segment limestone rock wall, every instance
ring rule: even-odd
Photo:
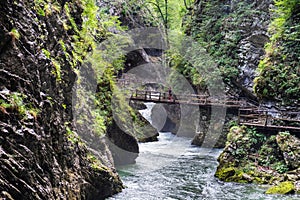
[[[54,4],[36,4],[34,0],[24,1],[3,0],[0,4],[0,117],[0,197],[8,199],[101,199],[122,190],[122,184],[115,170],[104,165],[94,157],[78,139],[71,125],[72,117],[72,102],[71,98],[72,88],[76,76],[70,62],[71,57],[67,57],[66,50],[71,56],[74,49],[72,45],[73,37],[76,33],[73,28],[66,28],[65,25],[71,26],[64,8],[66,1],[59,1]],[[71,15],[79,28],[82,21],[81,15],[83,8],[80,0],[73,3],[68,2]],[[103,160],[109,161],[110,154],[105,143],[103,143]],[[59,65],[49,57],[49,53],[59,61]],[[40,9],[37,5],[43,5]]]
[[[232,0],[228,0],[224,1],[196,1],[195,7],[191,25],[188,31],[197,39],[206,46],[209,53],[217,58],[218,65],[228,83],[235,88],[238,88],[237,92],[245,96],[252,96],[248,91],[252,91],[253,81],[256,75],[256,69],[262,56],[265,55],[264,46],[269,40],[268,28],[270,21],[270,10],[272,7],[272,0],[252,0],[248,1]]]

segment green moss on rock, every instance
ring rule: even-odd
[[[276,186],[274,186],[270,188],[266,191],[266,194],[288,194],[293,193],[295,192],[295,188],[293,182],[285,181],[287,182],[283,182]]]
[[[244,127],[236,126],[232,126],[234,127],[231,127],[229,132],[227,136],[227,141],[230,142],[234,141],[241,137],[245,132],[245,131]]]
[[[247,183],[251,183],[256,180],[250,175],[237,168],[233,167],[225,167],[223,168],[218,168],[216,174],[215,172],[215,176],[219,178],[221,180],[226,182],[230,182]]]
[[[228,178],[234,175],[235,175],[235,168],[233,167],[226,167],[228,168],[224,167],[226,168],[218,168],[215,174],[215,176],[219,178],[220,180],[227,181],[228,183]]]

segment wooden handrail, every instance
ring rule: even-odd
[[[300,128],[300,119],[294,119],[290,117],[284,117],[282,116],[300,115],[300,112],[290,112],[278,111],[263,109],[259,107],[249,105],[246,101],[229,99],[231,100],[212,98],[206,95],[188,94],[172,94],[172,98],[169,99],[169,95],[168,92],[145,90],[129,89],[131,93],[130,99],[140,101],[160,103],[166,103],[183,104],[199,106],[218,106],[236,109],[238,112],[238,123],[242,125],[251,126],[260,128],[271,129],[282,129],[286,128],[288,130],[299,132]],[[280,125],[275,124],[281,121],[286,122],[286,126]],[[291,126],[290,123],[299,123],[299,125]]]

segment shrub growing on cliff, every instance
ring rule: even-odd
[[[19,32],[16,28],[13,28],[9,33],[11,36],[14,43],[16,41],[14,40],[19,40],[21,36]]]
[[[25,104],[24,102],[24,98],[26,98],[26,95],[16,92],[14,92],[8,95],[6,100],[2,99],[0,99],[0,107],[4,108],[5,109],[16,110],[22,117],[28,109]]]
[[[255,5],[252,1],[244,2],[246,1],[240,1],[228,3],[222,3],[211,1],[202,1],[197,3],[200,8],[193,15],[194,21],[190,30],[195,38],[207,49],[208,53],[212,55],[216,62],[220,70],[225,82],[229,84],[233,81],[239,80],[238,79],[240,72],[238,68],[239,64],[238,46],[243,38],[244,37],[249,37],[244,32],[245,27],[243,27],[249,20],[259,15],[261,11],[254,9]]]
[[[274,2],[277,8],[275,17],[272,21],[269,31],[272,35],[270,43],[266,45],[266,55],[259,65],[259,75],[255,80],[254,90],[257,95],[262,98],[271,99],[281,101],[285,104],[297,103],[300,95],[300,89],[299,85],[300,79],[300,68],[299,64],[300,50],[300,15],[299,17],[300,6],[299,1],[295,0],[287,1],[289,0],[278,0]]]

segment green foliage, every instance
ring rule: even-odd
[[[52,61],[53,67],[54,65],[54,70],[52,72],[55,76],[56,74],[56,79],[57,81],[61,81],[62,80],[61,75],[61,69],[60,62],[56,61],[55,59],[51,59]]]
[[[287,172],[289,169],[285,163],[283,162],[278,162],[274,164],[273,167],[277,172],[282,174],[283,173]]]
[[[34,8],[37,12],[38,15],[43,17],[51,15],[54,13],[59,13],[61,9],[59,2],[50,0],[34,0]]]
[[[83,66],[80,68],[84,71],[93,71],[97,85],[96,91],[90,91],[89,85],[86,89],[85,84],[90,84],[85,82],[81,83],[87,77],[80,77],[82,76],[79,72],[78,75],[79,75],[77,84],[80,86],[77,91],[78,99],[78,103],[83,112],[79,111],[80,113],[77,119],[77,123],[82,126],[90,126],[96,135],[101,136],[106,133],[107,126],[111,125],[112,121],[112,94],[114,93],[115,83],[115,74],[123,69],[123,64],[125,59],[122,48],[128,46],[129,42],[129,39],[121,34],[127,28],[122,26],[118,18],[119,17],[107,15],[105,6],[99,13],[99,21],[91,20],[84,24],[82,30],[79,31],[79,36],[86,35],[85,37],[79,37],[75,41],[75,51],[73,51],[73,57],[77,57],[79,62],[83,62]],[[82,18],[96,18],[97,10],[93,3],[94,1],[89,0],[85,2],[86,8]],[[90,46],[92,51],[85,60],[81,59],[86,57],[86,49]],[[100,39],[105,41],[102,41],[99,48],[93,48],[97,45],[96,42]],[[111,30],[117,30],[119,33],[112,33]],[[84,39],[84,44],[82,44],[82,38]],[[89,110],[89,112],[85,112],[84,110]],[[123,100],[123,104],[127,103]]]
[[[41,111],[37,108],[35,108],[31,106],[30,107],[28,110],[29,113],[36,119],[40,112]]]
[[[66,132],[68,140],[74,144],[78,143],[78,139],[75,135],[73,131],[67,126],[66,127]]]
[[[25,98],[26,100],[27,96],[21,93],[15,92],[13,92],[8,95],[6,100],[2,99],[0,99],[0,108],[2,108],[8,111],[17,111],[19,115],[23,117],[27,117],[26,113],[27,114],[29,114],[34,117],[35,120],[40,112],[40,110],[32,105],[31,103],[25,103]]]
[[[4,108],[4,109],[8,108],[12,108],[13,106],[14,105],[10,103],[5,101],[6,100],[0,99],[0,107]]]
[[[14,28],[10,31],[10,35],[15,39],[19,40],[21,36],[20,35],[19,31],[15,28]]]
[[[237,148],[233,153],[233,157],[234,155],[237,159],[241,159],[244,158],[247,154],[246,148],[245,150],[243,147],[239,147],[241,148]]]
[[[9,95],[7,100],[0,99],[0,107],[2,107],[6,109],[17,110],[20,115],[24,116],[26,112],[28,109],[25,104],[24,102],[24,98],[26,98],[26,95],[16,92],[14,92]]]
[[[284,104],[297,104],[299,99],[300,91],[299,83],[300,79],[300,69],[299,65],[300,51],[300,25],[299,27],[300,18],[299,14],[300,6],[299,2],[295,0],[291,1],[283,0],[277,0],[275,3],[277,9],[275,10],[276,14],[272,21],[269,31],[272,34],[270,42],[266,46],[266,55],[259,65],[259,75],[255,80],[254,90],[259,97],[263,99],[270,99],[280,101]]]
[[[51,58],[51,54],[48,50],[44,49],[42,49],[42,51],[49,60]]]
[[[254,145],[264,143],[262,142],[266,141],[266,138],[265,134],[257,132],[256,129],[252,128],[247,128],[247,131],[250,137],[250,142],[254,144]]]
[[[10,99],[12,106],[17,108],[18,112],[22,115],[24,115],[26,110],[25,103],[24,105],[23,98],[27,97],[26,96],[20,93],[12,93],[11,95],[11,99]]]
[[[121,17],[127,19],[125,18],[129,19],[133,17],[132,16],[137,19],[140,24],[142,24],[147,27],[149,26],[154,27],[158,26],[160,20],[157,19],[156,13],[152,6],[153,5],[149,5],[149,0],[127,0],[122,2],[121,6],[123,10],[122,9]]]
[[[192,15],[193,19],[191,25],[187,30],[207,51],[215,60],[216,63],[225,82],[229,84],[237,79],[240,73],[238,68],[239,64],[239,58],[237,50],[244,33],[241,31],[245,28],[240,25],[247,23],[255,16],[259,15],[261,13],[254,8],[255,4],[243,1],[234,2],[234,9],[232,9],[230,4],[208,1],[201,1],[198,12]]]
[[[230,128],[238,126],[238,124],[236,120],[231,120],[230,122],[229,120],[228,127]]]
[[[289,136],[291,134],[287,131],[283,132],[279,132],[279,135],[285,137],[285,136]]]
[[[106,171],[109,169],[103,165],[100,160],[96,158],[96,156],[91,153],[88,153],[87,156],[88,161],[89,161],[91,166],[93,170],[98,171],[100,170],[101,171],[105,170]]]
[[[65,122],[64,127],[65,125],[66,134],[68,141],[69,141],[74,145],[86,146],[85,145],[85,144],[81,139],[76,132],[71,129],[70,124],[69,122]]]
[[[95,44],[95,37],[97,34],[97,30],[99,30],[99,23],[97,18],[98,8],[98,7],[95,0],[82,0],[82,2],[84,10],[82,14],[83,23],[82,24],[82,28],[80,32],[80,36],[83,41],[84,41],[86,48],[85,50],[88,51],[88,48],[92,47],[90,48],[94,49],[96,47]]]
[[[170,33],[170,48],[167,53],[169,65],[174,69],[174,73],[171,74],[170,78],[172,85],[172,87],[177,86],[179,87],[181,78],[182,75],[198,89],[198,90],[206,92],[208,87],[211,91],[221,87],[221,85],[215,84],[221,80],[220,70],[217,68],[214,60],[199,43],[196,43],[189,38],[182,37],[180,34],[174,37]],[[183,91],[182,89],[177,91]]]
[[[165,29],[181,31],[183,31],[183,22],[184,18],[188,12],[186,5],[187,6],[193,4],[193,0],[189,1],[179,0],[181,1],[175,0],[146,0],[146,6],[150,6],[155,13],[156,18],[160,19],[162,24],[163,24]]]
[[[72,3],[67,2],[64,7],[64,10],[68,18],[70,26],[64,23],[64,27],[66,30],[73,29],[75,33],[72,37],[73,38],[72,47],[73,47],[72,54],[73,59],[69,60],[74,69],[78,63],[82,63],[87,54],[91,51],[96,48],[96,39],[98,35],[99,30],[101,30],[99,22],[97,18],[98,7],[95,0],[81,0],[83,11],[81,16],[82,20],[82,25],[81,23],[80,29],[77,25],[74,18],[72,16]],[[67,51],[65,44],[61,41],[59,42],[67,57],[71,57]]]

